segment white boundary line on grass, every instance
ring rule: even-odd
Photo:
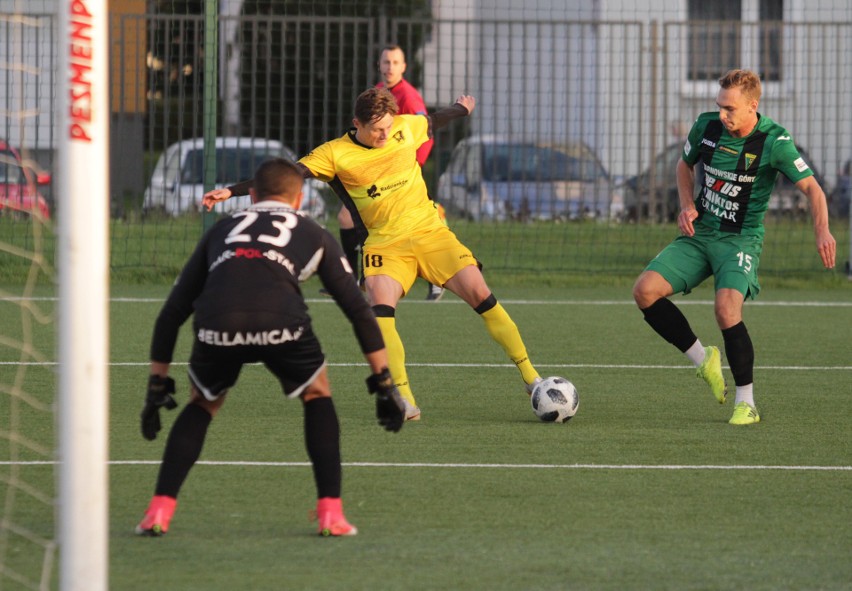
[[[537,368],[564,369],[575,369],[579,368],[592,369],[687,369],[694,370],[693,366],[679,365],[646,365],[624,364],[540,364],[536,363]],[[444,368],[514,368],[513,364],[487,363],[428,363],[406,362],[407,367]],[[755,370],[777,370],[800,371],[827,370],[852,371],[852,366],[754,366]],[[59,364],[53,361],[45,362],[0,361],[0,366],[55,366]],[[110,362],[109,367],[126,367],[149,366],[151,362]],[[366,367],[366,363],[358,362],[328,362],[327,367]],[[187,366],[189,362],[174,362],[170,364],[175,367]],[[724,369],[729,367],[723,364]],[[250,365],[260,365],[255,363]]]
[[[852,466],[834,466],[752,465],[679,465],[603,464],[531,464],[469,463],[379,462],[343,462],[343,467],[410,468],[437,468],[510,469],[605,470],[744,470],[781,471],[818,471],[841,472],[852,471]],[[221,466],[280,467],[311,467],[310,462],[270,462],[248,461],[222,461],[200,460],[195,465]],[[114,466],[159,465],[160,460],[113,460],[108,463]],[[16,462],[0,461],[0,465],[34,466],[41,465],[54,465],[59,463],[54,461],[26,461]]]
[[[604,305],[608,306],[619,305],[636,306],[632,300],[532,300],[520,299],[500,299],[501,303],[515,305]],[[852,301],[748,301],[747,306],[786,307],[852,307]],[[118,297],[109,299],[113,303],[164,303],[164,298],[143,298]],[[14,296],[0,298],[0,301],[18,302],[23,301],[57,301],[57,297],[32,297],[26,298]],[[699,300],[677,299],[677,305],[713,305],[713,300]],[[334,304],[334,300],[330,298],[306,298],[307,303]],[[423,300],[411,300],[403,299],[404,304],[424,304],[433,305],[436,303]],[[439,305],[456,304],[465,304],[461,299],[444,300]]]
[[[646,365],[624,364],[541,364],[537,363],[535,367],[557,369],[561,368],[572,369],[582,368],[591,369],[689,369],[694,370],[694,366],[680,365]],[[514,364],[486,363],[427,363],[407,362],[406,367],[447,368],[514,368]],[[802,371],[827,370],[852,371],[852,366],[754,366],[755,370],[779,370]],[[36,362],[0,361],[0,366],[56,366],[58,362]],[[328,362],[327,367],[366,367],[367,363],[359,362]],[[124,367],[149,366],[151,362],[111,362],[108,366],[117,367]],[[171,366],[187,366],[189,362],[172,362]],[[723,364],[724,369],[729,367]],[[258,363],[248,365],[260,365]]]

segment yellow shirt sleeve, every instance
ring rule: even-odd
[[[331,142],[327,142],[315,148],[305,156],[298,161],[305,166],[313,173],[315,177],[324,182],[330,182],[336,175],[334,156],[334,150]]]
[[[414,137],[414,142],[417,147],[431,139],[428,133],[429,129],[428,118],[422,115],[400,115],[399,118],[403,119],[411,130]]]

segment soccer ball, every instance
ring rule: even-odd
[[[576,413],[579,405],[579,394],[572,382],[562,377],[554,376],[543,379],[533,390],[531,397],[532,409],[541,421],[561,423],[569,421]]]

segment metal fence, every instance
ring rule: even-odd
[[[753,55],[765,80],[761,112],[789,128],[830,196],[833,228],[844,253],[849,251],[849,163],[852,153],[852,22],[711,22],[627,20],[430,19],[374,17],[243,16],[218,18],[218,43],[209,46],[203,15],[114,15],[110,51],[113,93],[112,152],[113,263],[114,268],[173,266],[171,255],[189,253],[201,229],[200,215],[194,207],[176,217],[146,210],[146,195],[159,157],[178,140],[203,137],[212,124],[216,135],[281,141],[299,155],[350,127],[353,98],[378,80],[377,58],[383,44],[398,41],[408,56],[407,78],[420,89],[430,110],[448,105],[462,92],[477,96],[477,109],[470,119],[439,132],[424,173],[432,195],[449,208],[451,227],[495,270],[561,273],[636,273],[673,232],[668,223],[675,207],[674,164],[690,123],[701,112],[715,109],[716,75],[726,67],[756,67],[749,63],[726,63],[733,56]],[[458,142],[472,135],[485,142],[518,141],[550,149],[542,159],[559,163],[584,154],[590,161],[585,189],[591,201],[562,209],[543,206],[543,183],[511,205],[509,198],[491,214],[470,204],[475,187],[449,171],[463,155]],[[768,240],[774,232],[784,238],[763,261],[763,273],[811,272],[818,269],[804,203],[790,187],[779,186],[768,218]],[[740,43],[707,59],[707,43]],[[204,93],[215,83],[215,110],[205,107]],[[49,150],[41,150],[41,162],[48,170],[53,162]],[[49,45],[54,36],[41,35],[39,46]],[[327,213],[339,206],[329,197]],[[215,46],[214,60],[205,53]]]

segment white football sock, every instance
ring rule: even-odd
[[[754,408],[755,406],[753,395],[753,383],[743,386],[736,386],[735,403],[746,402]]]
[[[684,353],[688,358],[696,367],[700,366],[703,362],[705,357],[705,349],[698,338],[693,345]]]

